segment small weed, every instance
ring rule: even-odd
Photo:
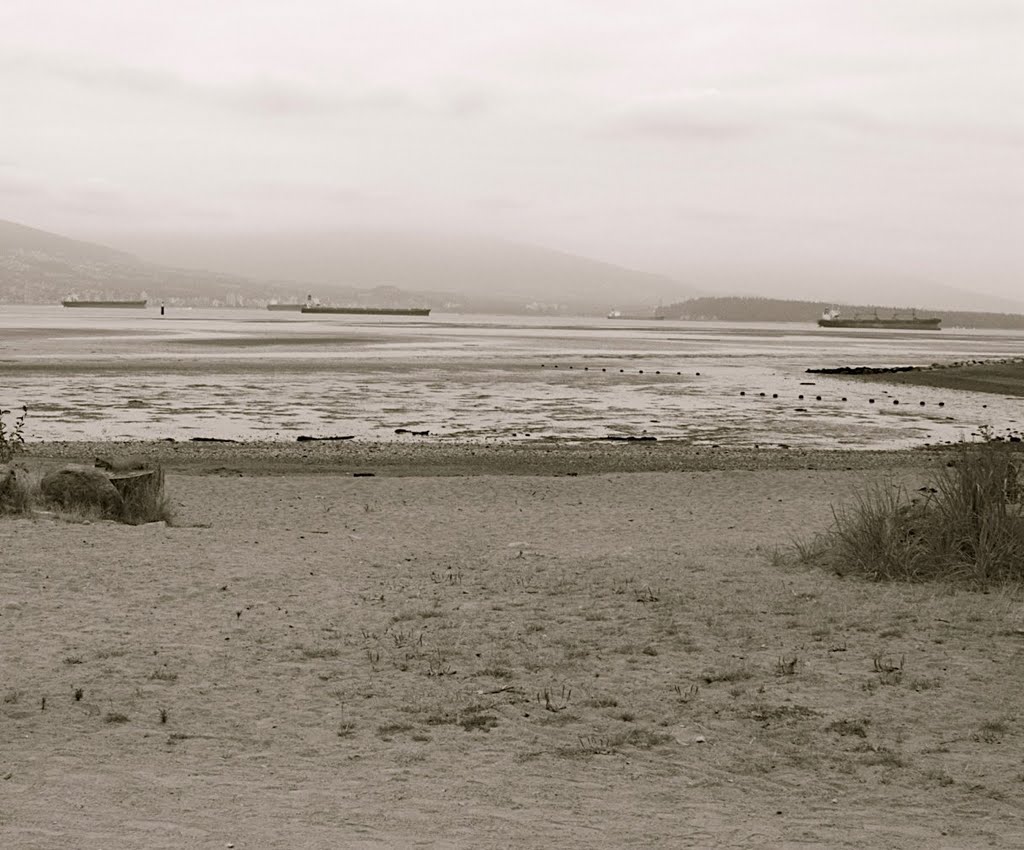
[[[624,722],[633,722],[635,719],[635,715],[633,712],[625,711],[618,715],[618,719]]]
[[[853,720],[845,719],[841,719],[833,722],[826,727],[827,731],[832,732],[841,736],[853,736],[863,738],[867,738],[867,727],[870,721],[867,719],[857,719]]]
[[[415,728],[412,724],[404,722],[397,722],[378,726],[376,731],[379,737],[385,738],[397,733],[402,733],[411,731]]]
[[[740,664],[728,666],[720,669],[714,669],[710,668],[704,671],[700,677],[704,683],[709,684],[717,682],[734,682],[741,681],[752,678],[753,674],[745,665]]]
[[[617,734],[610,736],[610,742],[613,748],[624,746],[629,746],[639,749],[649,749],[666,743],[672,739],[671,734],[653,731],[642,729],[632,729],[627,732]]]
[[[81,701],[84,694],[84,689],[79,687],[74,690],[73,695],[74,701]]]
[[[776,670],[776,676],[791,676],[795,674],[798,663],[798,656],[793,656],[789,658],[784,656],[777,659]]]
[[[684,689],[681,685],[675,685],[673,689],[677,696],[677,700],[682,703],[688,703],[696,699],[699,693],[699,685],[695,683]]]
[[[15,689],[13,689],[6,692],[3,697],[3,702],[6,704],[17,704],[22,696],[22,691]]]
[[[955,780],[943,771],[938,769],[931,769],[924,772],[924,777],[927,781],[935,784],[941,787],[947,787],[954,784]]]
[[[356,724],[353,722],[342,722],[338,727],[336,731],[337,737],[344,738],[350,737],[355,734],[356,728]]]
[[[104,718],[104,722],[111,724],[120,724],[129,722],[129,717],[123,713],[117,712],[108,712]]]
[[[618,706],[618,700],[611,697],[595,697],[584,701],[583,705],[588,707],[601,708],[613,708]]]
[[[335,647],[301,647],[301,654],[304,659],[316,659],[335,658],[340,655],[340,650]]]
[[[456,671],[452,669],[451,665],[439,650],[435,650],[428,658],[428,667],[426,675],[430,677],[442,677],[448,675],[454,675]]]
[[[483,676],[500,679],[510,679],[514,678],[514,673],[507,668],[501,667],[490,667],[482,669],[478,674],[479,676]]]
[[[886,747],[873,747],[868,744],[859,749],[865,753],[859,760],[861,764],[868,766],[877,766],[895,768],[901,768],[906,766],[906,760],[901,754]]]
[[[1009,730],[1006,722],[1002,720],[992,720],[984,722],[972,736],[972,740],[976,742],[991,744],[998,743],[1004,734]]]
[[[644,655],[655,657],[659,654],[657,649],[651,645],[647,645],[641,650]]]
[[[150,674],[149,679],[158,681],[169,682],[175,682],[178,678],[178,673],[164,669],[159,669]]]
[[[68,656],[63,659],[63,663],[66,665],[75,665],[83,663],[83,659],[79,656]]]
[[[571,688],[567,689],[563,684],[559,693],[555,694],[549,689],[545,689],[544,691],[537,694],[537,701],[544,703],[545,709],[551,712],[560,712],[565,710],[568,706],[572,692]]]
[[[160,724],[166,724],[168,717],[168,713],[166,709],[160,709]]]
[[[488,732],[499,724],[496,716],[488,714],[471,714],[461,719],[459,723],[465,731],[469,731],[480,730],[484,732]]]
[[[873,665],[874,669],[879,675],[879,682],[884,685],[898,685],[902,679],[904,670],[905,656],[901,656],[898,664],[894,658],[878,654],[873,657]]]

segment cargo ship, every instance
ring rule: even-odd
[[[301,306],[301,312],[305,314],[335,314],[368,315],[421,316],[428,316],[431,312],[430,308],[399,308],[377,307],[338,307],[307,304]]]
[[[93,308],[145,308],[147,304],[147,299],[127,300],[95,300],[81,299],[74,296],[64,299],[61,302],[64,307]]]
[[[821,327],[828,328],[856,328],[879,329],[920,330],[940,330],[941,317],[918,317],[915,312],[908,316],[900,316],[894,313],[892,317],[884,318],[878,316],[877,312],[870,316],[862,316],[856,313],[853,318],[841,318],[839,309],[831,308],[823,313],[816,323]]]
[[[617,319],[633,321],[634,320],[664,320],[665,316],[659,313],[649,314],[636,314],[624,313],[618,310],[611,310],[606,317],[609,319]]]

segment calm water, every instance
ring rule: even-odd
[[[163,318],[156,311],[70,310],[59,307],[5,307],[0,310],[0,405],[29,405],[29,439],[188,438],[192,436],[293,440],[299,434],[387,439],[423,439],[395,434],[395,429],[428,430],[434,438],[525,440],[644,434],[702,444],[876,447],[898,447],[968,435],[984,423],[999,431],[1022,428],[1021,402],[996,396],[806,376],[807,367],[850,365],[904,365],[1024,355],[1024,333],[945,329],[939,333],[823,330],[811,324],[728,325],[719,323],[541,319],[433,314],[429,319],[307,315],[251,310],[173,310]]]

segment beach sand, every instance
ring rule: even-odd
[[[893,475],[915,488],[946,460],[941,452],[718,451],[645,444],[490,446],[356,443],[303,444],[51,444],[30,446],[30,467],[127,453],[163,462],[176,519],[171,527],[71,523],[52,518],[0,520],[0,845],[14,848],[663,847],[1024,847],[1024,604],[1012,591],[972,592],[936,585],[875,585],[777,559],[775,551],[828,526],[832,509],[864,485]]]

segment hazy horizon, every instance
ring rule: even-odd
[[[869,284],[895,295],[956,288],[1018,300],[1024,256],[1016,244],[1024,217],[1022,7],[1012,2],[933,0],[865,5],[826,0],[617,4],[604,0],[481,4],[449,0],[412,5],[389,1],[285,3],[269,0],[224,4],[45,0],[0,8],[0,102],[6,121],[0,144],[0,218],[129,250],[204,235],[376,231],[445,233],[531,244],[678,280],[698,290],[830,299]]]

